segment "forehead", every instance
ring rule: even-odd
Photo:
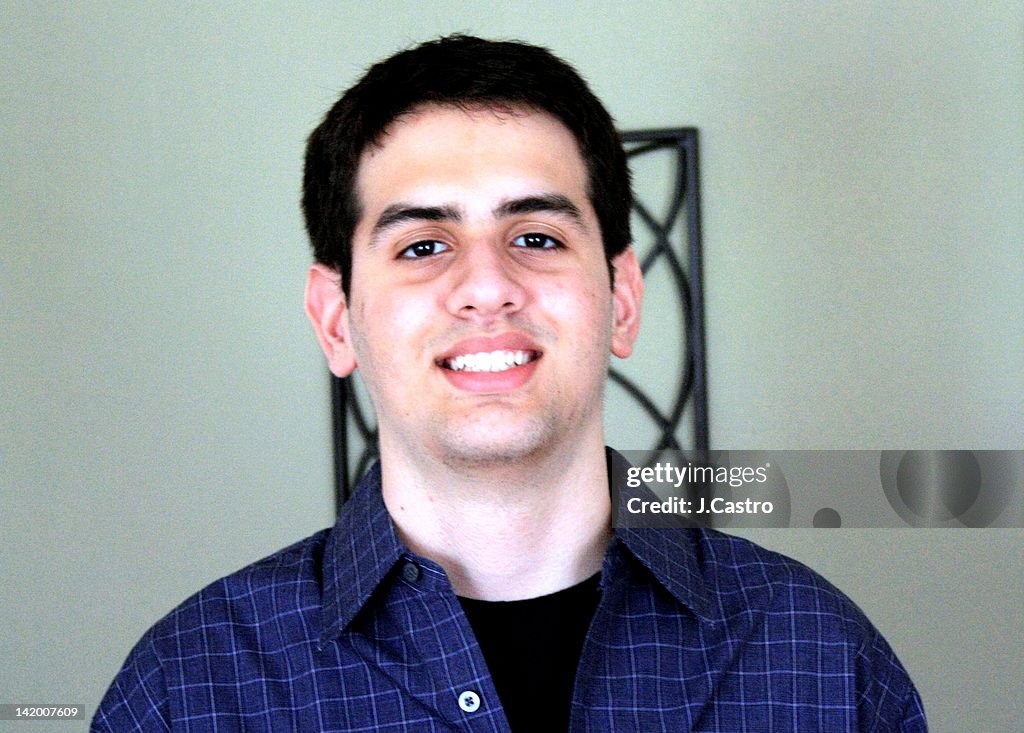
[[[421,198],[490,199],[528,194],[544,189],[566,195],[580,205],[588,204],[586,167],[573,134],[556,118],[546,113],[524,108],[475,107],[466,109],[447,106],[427,105],[416,109],[393,122],[377,142],[365,150],[361,158],[356,180],[357,194],[364,214],[369,214],[377,206],[388,206],[396,198]]]
[[[569,129],[551,113],[525,106],[506,104],[487,105],[477,104],[463,106],[427,103],[419,105],[400,115],[385,128],[381,136],[364,150],[362,159],[375,156],[383,149],[395,146],[395,140],[418,138],[421,142],[429,138],[464,144],[474,144],[474,132],[492,141],[495,136],[506,138],[531,136],[534,144],[542,141],[547,147],[557,149],[567,155],[574,153],[579,156],[578,142]]]

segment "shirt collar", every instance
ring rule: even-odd
[[[653,576],[678,602],[689,609],[701,620],[712,620],[716,618],[701,569],[700,544],[701,529],[688,525],[670,517],[657,527],[637,527],[619,526],[614,529],[615,537]],[[616,450],[605,448],[610,486],[619,488],[611,492],[613,500],[618,504],[613,509],[613,518],[623,516],[628,499],[638,494],[638,490],[630,490],[626,481],[627,471],[632,465]],[[649,493],[649,489],[641,486],[640,493]]]
[[[340,634],[345,629],[368,600],[378,586],[407,550],[398,538],[397,532],[384,503],[381,488],[380,463],[375,463],[359,483],[349,500],[344,504],[326,545],[323,562],[323,601],[322,624],[319,643],[323,645]]]
[[[408,551],[399,538],[382,497],[380,463],[372,466],[343,507],[326,545],[323,563],[323,604],[322,625],[319,641],[322,645],[339,635],[350,623],[393,567]],[[609,554],[616,552],[616,545],[620,544],[653,575],[654,579],[701,619],[713,619],[711,605],[700,568],[698,535],[700,530],[689,527],[647,528],[618,527]],[[615,450],[606,449],[610,485],[624,486],[628,461]],[[625,491],[613,491],[612,496],[618,498],[620,513],[631,494]]]

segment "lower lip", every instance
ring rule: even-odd
[[[527,363],[499,372],[484,372],[458,371],[442,368],[443,373],[450,384],[459,389],[464,391],[482,394],[497,394],[510,392],[519,389],[529,381],[534,372],[539,358]]]

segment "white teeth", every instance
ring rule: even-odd
[[[486,372],[495,372],[504,371],[517,366],[525,364],[533,360],[533,353],[525,351],[506,351],[501,350],[497,351],[460,355],[447,361],[447,367],[455,371]]]

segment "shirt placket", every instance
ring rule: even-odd
[[[393,645],[392,652],[395,668],[389,676],[407,687],[402,691],[432,711],[453,730],[481,733],[511,733],[484,658],[471,627],[443,570],[428,560],[406,555],[392,584],[379,622],[382,629],[404,629],[401,641]],[[398,667],[408,670],[402,675]]]

